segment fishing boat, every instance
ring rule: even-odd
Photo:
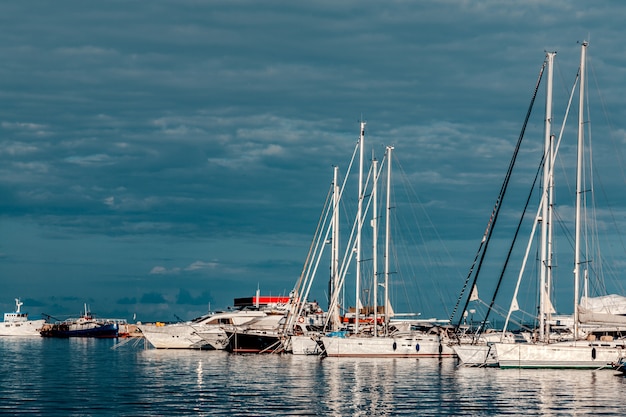
[[[0,336],[40,336],[40,329],[45,323],[45,319],[33,320],[29,320],[27,312],[20,311],[23,304],[19,298],[15,299],[16,306],[15,311],[6,313],[4,313],[4,321],[0,325]]]
[[[94,317],[85,303],[83,313],[77,318],[71,318],[64,321],[44,325],[40,332],[41,336],[46,337],[66,338],[75,337],[110,338],[117,338],[118,336],[120,323],[124,323],[127,321],[120,319],[98,319]]]
[[[599,339],[593,334],[594,326],[601,325],[609,325],[617,329],[625,329],[626,319],[623,315],[610,314],[594,311],[589,308],[588,295],[581,297],[581,289],[588,291],[591,259],[587,257],[583,258],[587,245],[583,244],[583,237],[588,235],[583,229],[584,215],[584,202],[588,199],[582,195],[591,192],[584,183],[585,176],[583,170],[585,155],[584,126],[588,123],[584,120],[586,60],[587,41],[581,43],[581,57],[578,78],[579,102],[575,227],[573,289],[574,287],[574,311],[572,319],[573,325],[571,340],[553,342],[550,338],[550,317],[554,310],[549,297],[551,285],[551,249],[545,245],[541,255],[542,265],[539,288],[539,326],[532,342],[524,344],[513,344],[495,343],[497,361],[501,368],[561,368],[598,369],[609,368],[624,355],[626,348],[626,340],[622,338],[615,338],[611,335],[602,335]],[[546,112],[546,160],[544,190],[552,189],[552,177],[555,152],[549,125],[551,118],[551,83],[549,80],[547,89]],[[550,199],[551,193],[544,191],[540,217],[550,223],[553,204]],[[519,279],[507,319],[513,310],[519,286]],[[582,325],[587,325],[587,334],[583,334]],[[542,232],[542,241],[545,241],[547,232]]]

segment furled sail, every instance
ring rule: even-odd
[[[626,324],[626,297],[615,294],[596,297],[582,297],[578,308],[580,323],[597,324]]]

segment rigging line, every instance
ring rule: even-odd
[[[434,238],[447,256],[447,259],[452,263],[453,258],[422,202],[417,192],[408,179],[408,175],[401,162],[396,158],[396,164],[405,181],[402,182],[404,194],[409,201],[416,202],[420,213],[418,214],[416,208],[409,211],[412,220],[416,227],[420,240],[418,241],[413,233],[410,235],[412,244],[417,248],[422,244],[423,250],[416,251],[416,255],[420,257],[423,264],[422,267],[426,275],[431,277],[431,282],[438,294],[439,300],[445,310],[444,314],[449,315],[448,303],[445,301],[450,299],[450,294],[446,291],[445,298],[440,284],[432,278],[438,274],[433,269],[434,265],[440,267],[443,265],[437,265],[434,259],[433,253],[430,249],[431,244],[423,230],[429,230],[434,234]],[[456,274],[461,278],[461,273],[456,269]],[[411,229],[407,224],[407,230]],[[420,219],[425,219],[425,221],[420,221]]]
[[[539,73],[531,100],[515,149],[502,185],[491,215],[473,262],[467,275],[466,280],[450,317],[450,323],[454,319],[460,303],[467,288],[475,267],[479,259],[478,268],[475,273],[472,288],[476,285],[478,275],[487,250],[489,241],[499,213],[502,201],[504,197],[520,147],[528,121],[530,117],[545,68],[548,63],[544,60]],[[467,297],[463,310],[464,312],[467,308],[471,297]],[[456,326],[457,327],[461,326],[462,317],[462,313]]]
[[[510,319],[512,323],[518,325],[522,329],[529,330],[533,330],[524,324],[522,319],[519,321],[514,319]],[[504,319],[507,315],[502,308],[498,308],[494,307],[493,311]],[[521,315],[530,317],[534,318],[535,316],[534,314],[521,310],[520,311]],[[490,307],[487,303],[480,299],[476,301],[486,307]],[[477,337],[475,337],[473,341],[474,343],[477,342]],[[479,331],[477,331],[474,336],[478,336]]]
[[[493,220],[486,239],[474,277],[472,288],[476,287],[475,286],[490,243],[490,239],[496,224],[500,211],[508,186],[519,151],[534,104],[540,84],[544,70],[546,66],[546,61],[544,61],[539,74],[531,101],[515,148],[514,153],[512,158],[503,183],[499,198],[499,203],[495,211],[492,216]],[[470,299],[468,296],[464,309],[467,309]]]
[[[495,289],[490,303],[484,318],[483,326],[486,323],[495,303],[495,300],[504,278],[504,275],[507,269],[515,244],[523,223],[524,218],[526,213],[538,179],[545,161],[548,150],[548,148],[543,154],[538,168],[524,207],[510,246]]]
[[[622,155],[621,148],[616,142],[615,137],[613,125],[608,113],[605,99],[600,90],[594,66],[590,58],[588,58],[587,67],[590,68],[593,75],[593,79],[595,83],[596,89],[598,93],[598,97],[608,126],[609,133],[609,137],[613,146],[613,149],[618,158],[619,166],[622,175],[622,179],[625,184],[626,182],[626,176],[622,162],[624,159]]]
[[[321,234],[326,208],[329,204],[333,192],[333,188],[334,184],[330,185],[323,207],[324,208],[320,214],[314,235],[314,237],[311,242],[301,273],[297,282],[294,288],[294,291],[297,292],[300,290],[306,275],[306,272],[308,268],[316,246],[317,237]]]

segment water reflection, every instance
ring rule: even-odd
[[[596,415],[600,414],[617,415],[623,414],[624,407],[615,400],[615,394],[623,391],[625,381],[623,377],[610,370],[593,371],[579,370],[534,370],[528,369],[512,370],[468,368],[459,368],[454,374],[453,383],[464,396],[459,398],[459,410],[470,411],[481,411],[481,415],[495,415],[506,413],[542,416],[584,414]],[[485,410],[485,404],[489,404],[489,410]]]
[[[379,359],[325,358],[284,355],[232,355],[220,351],[111,349],[115,341],[87,339],[61,340],[37,338],[25,340],[0,339],[0,414],[30,414],[52,416],[110,415],[127,416],[182,415],[217,416],[323,415],[328,416],[392,416],[523,415],[527,416],[562,415],[626,415],[626,410],[618,396],[624,390],[625,379],[612,371],[550,370],[513,370],[458,368],[454,359]]]

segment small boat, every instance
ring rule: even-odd
[[[117,338],[119,334],[119,327],[120,323],[126,324],[126,320],[114,319],[96,319],[90,312],[85,304],[84,313],[78,318],[71,318],[64,321],[51,324],[44,325],[40,332],[41,336],[46,337],[55,337],[59,338],[80,337],[107,338]]]
[[[40,336],[40,329],[45,323],[45,319],[35,320],[28,320],[28,312],[22,312],[21,307],[23,304],[18,297],[15,300],[16,304],[16,308],[14,312],[4,313],[4,321],[0,325],[0,336]]]
[[[625,376],[626,374],[626,357],[621,357],[618,361],[611,363],[612,368],[617,371],[622,372]]]

